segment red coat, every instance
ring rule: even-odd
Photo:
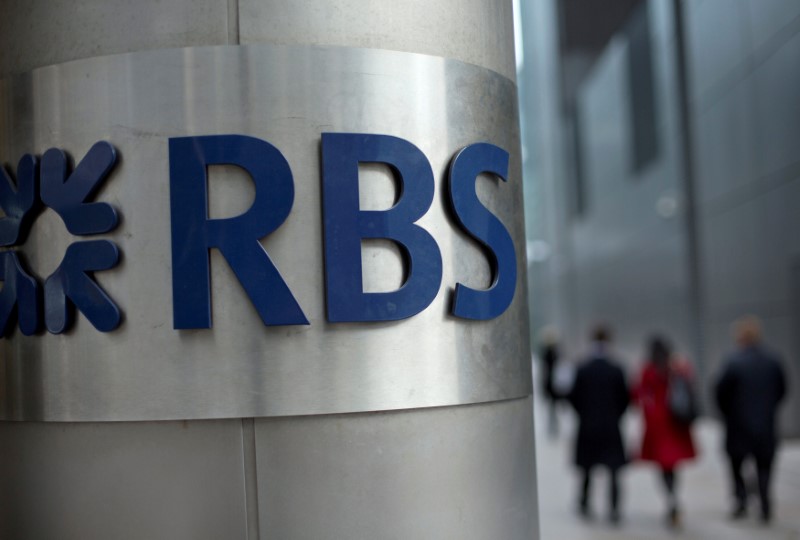
[[[689,426],[680,423],[673,419],[668,408],[667,397],[669,378],[668,372],[658,369],[652,362],[648,362],[643,371],[639,382],[634,389],[634,397],[640,406],[643,413],[645,424],[645,430],[639,459],[656,462],[663,469],[671,470],[678,462],[695,457],[696,453]],[[687,376],[691,376],[688,364],[678,364],[670,367],[670,370],[678,370]]]

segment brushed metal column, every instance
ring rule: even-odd
[[[316,257],[322,245],[294,250],[300,232],[315,230],[319,187],[315,134],[355,127],[406,137],[422,148],[433,164],[438,193],[448,159],[463,143],[491,140],[511,151],[514,189],[521,190],[515,97],[511,2],[452,0],[433,2],[197,0],[0,1],[0,162],[10,166],[22,154],[57,145],[79,154],[94,139],[106,138],[118,146],[124,162],[100,198],[118,203],[124,220],[118,236],[127,265],[104,282],[129,317],[119,335],[96,335],[84,319],[62,342],[47,334],[23,340],[18,333],[0,344],[0,410],[5,421],[0,422],[0,538],[538,538],[524,270],[507,317],[483,327],[446,319],[447,289],[467,270],[480,286],[489,275],[478,249],[452,231],[440,207],[424,223],[451,258],[441,292],[429,311],[405,322],[376,328],[328,328],[322,316],[322,278]],[[235,328],[248,314],[247,301],[220,257],[212,256],[215,321],[214,334],[184,335],[171,356],[204,343],[210,352],[193,374],[128,338],[147,327],[141,318],[159,311],[168,325],[149,341],[172,342],[171,309],[162,299],[129,286],[137,258],[163,269],[170,259],[144,241],[164,216],[145,217],[129,202],[141,178],[163,177],[165,137],[208,133],[207,125],[223,133],[243,132],[270,140],[285,153],[293,170],[298,193],[289,227],[268,246],[281,257],[312,258],[291,284],[313,323],[308,335],[289,327],[261,338],[287,352],[257,373],[236,371],[252,364],[263,342],[244,343]],[[58,219],[47,211],[35,224],[26,253],[41,272],[53,269],[69,241]],[[317,103],[313,88],[292,86],[292,80],[324,80],[325,64],[332,78],[338,71],[355,77],[321,89],[336,98],[305,114],[239,112],[230,97],[234,87],[245,103],[299,108],[305,91]],[[234,171],[219,170],[211,187],[211,214],[232,215],[246,209],[248,182]],[[366,247],[365,286],[391,288],[398,279],[396,250],[381,243]],[[524,261],[521,205],[479,182],[479,192],[513,232],[518,260]],[[387,339],[411,339],[441,325],[443,338],[426,341],[432,362],[404,365],[400,353],[385,351]],[[374,188],[366,189],[362,203],[378,207],[391,199],[392,185],[380,168],[364,169]],[[306,341],[322,352],[298,368],[287,360]],[[170,86],[183,105],[181,119],[154,108],[170,96]],[[383,108],[381,99],[348,92],[389,92],[396,88],[396,110]],[[348,369],[315,374],[314,367],[336,359]],[[336,351],[350,334],[365,346],[349,353]],[[80,355],[104,349],[108,365],[88,362]],[[134,75],[161,73],[150,88]],[[412,119],[400,105],[405,98],[417,108]],[[283,57],[288,63],[272,78],[267,76]],[[414,98],[415,93],[441,96],[434,101]],[[393,83],[391,73],[405,74]]]

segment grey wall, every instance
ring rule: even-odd
[[[687,287],[686,247],[683,217],[679,135],[672,18],[668,2],[651,2],[649,17],[652,36],[656,129],[659,149],[655,160],[639,171],[632,168],[632,139],[628,83],[628,41],[618,36],[607,46],[580,89],[577,100],[577,128],[569,122],[558,99],[557,72],[536,79],[540,125],[526,126],[536,134],[525,139],[534,149],[527,182],[541,187],[528,190],[542,199],[532,202],[529,221],[536,219],[540,206],[553,217],[537,216],[542,222],[529,225],[529,235],[546,237],[553,247],[549,261],[532,265],[531,290],[540,292],[541,296],[531,298],[533,320],[557,324],[564,335],[566,355],[573,358],[585,352],[589,328],[597,322],[606,322],[615,329],[618,355],[632,368],[642,357],[644,339],[655,330],[669,334],[685,354],[690,347]],[[574,214],[574,178],[578,158],[583,174],[585,205],[581,214]],[[547,70],[546,59],[538,55],[531,62]],[[673,214],[660,212],[659,205],[676,205]],[[540,87],[549,85],[557,87],[546,93]],[[541,22],[556,12],[541,13]],[[555,44],[550,46],[550,55],[558,55]],[[528,81],[520,80],[524,92]]]
[[[691,99],[704,289],[704,326],[709,361],[716,363],[731,347],[729,324],[741,314],[754,313],[763,319],[767,341],[782,353],[793,378],[794,396],[784,408],[785,426],[795,433],[800,432],[800,392],[800,266],[800,162],[800,4],[794,0],[707,0],[686,2]]]
[[[579,91],[577,102],[580,151],[586,202],[583,214],[574,217],[571,229],[575,254],[574,285],[579,302],[574,313],[578,333],[575,340],[584,340],[589,327],[600,320],[609,323],[615,331],[618,351],[626,362],[633,364],[642,359],[644,339],[655,331],[667,333],[683,353],[689,353],[688,282],[680,168],[679,128],[677,124],[677,91],[671,15],[666,2],[651,2],[649,14],[652,37],[652,64],[655,83],[655,112],[658,147],[654,160],[638,171],[633,168],[633,138],[629,87],[629,41],[619,34],[609,44]],[[675,214],[659,213],[659,205],[668,204],[675,201]]]

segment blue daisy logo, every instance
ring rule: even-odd
[[[118,226],[118,215],[113,206],[104,202],[91,201],[116,164],[117,156],[114,147],[107,142],[101,141],[94,144],[81,161],[70,172],[68,156],[61,149],[51,148],[40,159],[28,153],[19,160],[16,172],[16,185],[6,170],[0,166],[0,204],[6,216],[0,220],[0,246],[8,248],[0,253],[0,281],[4,282],[0,297],[0,333],[7,336],[13,331],[16,314],[20,331],[25,335],[34,335],[44,326],[50,333],[59,334],[68,330],[73,324],[76,308],[99,331],[108,332],[118,327],[121,321],[121,313],[116,304],[94,279],[94,272],[112,269],[118,264],[120,254],[116,243],[105,239],[75,241],[69,245],[57,269],[41,283],[28,271],[16,248],[23,245],[36,218],[48,206],[61,217],[68,232],[76,236],[90,236],[110,232]]]

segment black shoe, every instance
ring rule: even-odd
[[[667,520],[666,518],[667,526],[671,529],[679,529],[681,526],[681,513],[677,507],[672,507],[667,514]]]
[[[762,523],[766,525],[770,523],[772,519],[772,514],[771,509],[767,507],[768,508],[762,508],[761,514],[760,518]]]
[[[578,506],[578,513],[581,518],[588,521],[592,520],[593,516],[591,511],[587,502],[581,501]]]
[[[746,517],[747,513],[747,509],[745,503],[739,503],[730,514],[731,519],[736,520],[741,519]]]
[[[610,510],[609,518],[609,522],[613,525],[618,525],[621,521],[621,517],[619,511],[615,509]]]

